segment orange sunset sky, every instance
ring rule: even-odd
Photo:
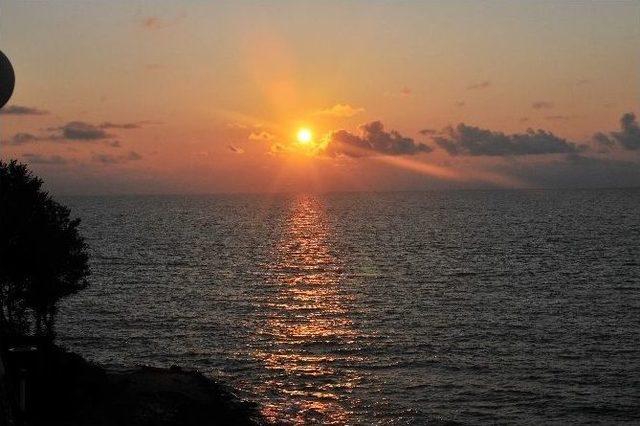
[[[205,2],[201,1],[59,1],[51,2],[0,1],[0,47],[12,61],[16,72],[16,91],[0,115],[1,159],[17,158],[29,164],[55,194],[248,192],[478,188],[603,187],[640,185],[640,131],[635,114],[640,113],[640,1],[565,2],[561,1],[262,1]]]

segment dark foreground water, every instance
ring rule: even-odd
[[[60,342],[93,360],[109,364],[185,365],[220,377],[262,404],[264,413],[277,420],[299,423],[418,424],[451,420],[464,423],[631,423],[640,421],[640,190],[602,190],[594,191],[501,191],[259,196],[255,195],[70,198],[64,200],[83,221],[82,229],[91,247],[93,275],[89,289],[63,303],[58,328]]]

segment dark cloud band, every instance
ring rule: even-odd
[[[362,157],[376,155],[414,155],[423,152],[429,152],[433,149],[427,145],[420,143],[416,143],[413,139],[403,136],[399,133],[393,130],[389,131],[385,131],[383,124],[379,121],[375,121],[360,126],[360,135],[353,134],[345,130],[340,130],[331,134],[327,149],[328,155],[344,155],[352,157]]]
[[[548,131],[530,129],[521,134],[507,134],[471,126],[462,123],[454,128],[450,127],[445,129],[442,134],[433,138],[436,144],[453,156],[459,155],[478,156],[514,156],[567,153],[578,153],[583,151],[587,148],[582,145],[577,145],[559,137]]]
[[[4,108],[0,109],[0,114],[5,115],[44,115],[48,114],[48,111],[35,108],[16,105],[9,105]]]

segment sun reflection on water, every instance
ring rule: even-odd
[[[348,314],[349,296],[341,291],[342,261],[332,253],[330,245],[330,230],[323,204],[316,197],[305,195],[292,200],[289,217],[281,239],[274,251],[273,261],[269,266],[268,284],[277,286],[272,298],[263,304],[268,313],[264,327],[260,333],[271,343],[266,350],[256,351],[255,355],[271,373],[262,391],[275,397],[262,409],[267,418],[303,423],[319,421],[325,424],[343,424],[349,420],[349,406],[337,396],[348,392],[358,383],[359,377],[348,367],[359,361],[354,343],[358,338]]]

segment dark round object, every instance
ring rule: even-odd
[[[10,61],[4,53],[0,51],[0,108],[2,108],[8,101],[11,97],[15,86],[15,76],[13,68]]]

